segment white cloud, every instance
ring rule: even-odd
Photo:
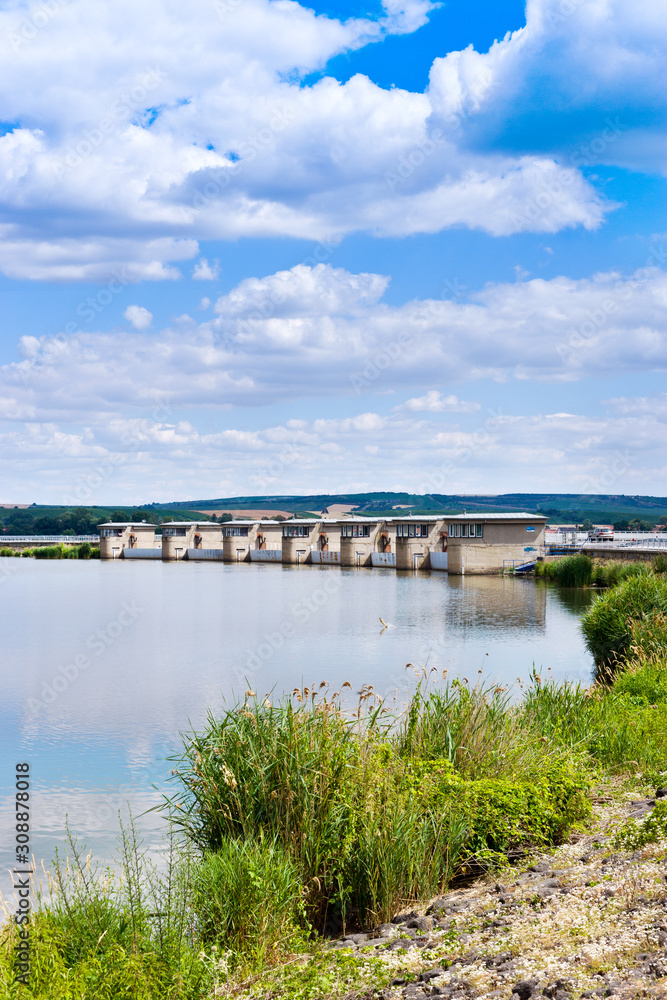
[[[5,47],[0,67],[4,119],[19,124],[0,138],[0,200],[5,220],[0,270],[16,278],[107,281],[111,268],[126,265],[146,280],[179,276],[173,261],[196,257],[200,240],[282,235],[325,241],[358,231],[394,236],[464,225],[498,235],[599,226],[611,208],[577,167],[598,162],[657,162],[664,141],[646,123],[644,108],[657,112],[665,102],[657,54],[667,29],[658,0],[586,0],[563,20],[560,0],[530,0],[526,27],[495,44],[488,53],[452,52],[435,61],[426,94],[380,88],[360,74],[342,84],[329,77],[304,84],[305,75],[321,70],[332,57],[394,33],[411,32],[423,24],[432,6],[427,0],[387,0],[380,20],[326,18],[296,4],[252,0],[217,11],[211,0],[193,0],[189,7],[162,0],[118,1],[109,21],[107,0],[69,0],[34,31],[39,4],[0,10],[0,35]],[[642,108],[641,134],[627,127],[622,115]],[[202,279],[207,270],[201,260],[194,271]],[[123,22],[121,37],[110,25]]]
[[[143,307],[135,305],[131,305],[126,308],[123,314],[126,319],[138,330],[144,330],[151,326],[153,315],[150,311]]]
[[[259,405],[296,398],[349,395],[423,388],[427,393],[400,408],[405,412],[463,412],[470,404],[439,392],[458,383],[488,379],[569,381],[613,374],[667,369],[667,272],[645,269],[626,279],[613,272],[576,280],[564,277],[490,285],[467,300],[433,299],[389,307],[380,300],[388,279],[380,275],[351,273],[328,265],[300,266],[267,277],[246,279],[216,303],[216,317],[198,324],[186,314],[174,326],[155,333],[83,332],[74,325],[71,336],[22,339],[23,360],[0,368],[0,393],[19,413],[26,407],[37,407],[42,421],[77,412],[119,412],[125,407],[144,407],[157,399],[169,398],[175,406]],[[79,316],[91,320],[96,312],[84,304]]]
[[[438,390],[430,390],[424,396],[413,398],[394,408],[395,412],[407,411],[418,412],[459,412],[463,413],[479,411],[481,407],[479,403],[460,400],[457,396],[452,394],[444,396]]]
[[[119,503],[219,495],[221,481],[229,494],[276,493],[312,493],[314,482],[322,492],[338,493],[350,490],[389,489],[420,493],[488,493],[491,482],[495,492],[515,492],[519,481],[523,490],[543,492],[545,481],[556,492],[660,494],[665,492],[667,468],[654,460],[667,449],[667,424],[644,417],[595,418],[577,413],[515,414],[500,418],[482,415],[469,426],[396,414],[387,417],[368,411],[355,417],[289,421],[251,431],[230,424],[217,430],[202,430],[178,418],[152,419],[148,410],[145,418],[117,418],[80,429],[33,423],[0,434],[0,459],[9,470],[21,464],[21,475],[4,480],[8,495],[38,498],[41,502],[94,503],[113,495]]]
[[[478,53],[471,47],[436,59],[431,69],[429,95],[436,116],[456,127],[465,142],[475,148],[492,141],[497,149],[560,153],[572,166],[612,163],[640,170],[664,170],[666,145],[662,125],[666,101],[660,73],[661,55],[667,43],[667,25],[661,0],[640,0],[633,4],[618,0],[527,0],[525,26],[493,44],[488,53]]]
[[[196,280],[202,280],[209,281],[216,280],[220,272],[219,262],[216,259],[211,266],[207,259],[202,257],[197,262],[193,271],[192,277]]]
[[[641,397],[623,397],[606,400],[614,412],[622,415],[641,416],[650,416],[659,422],[667,422],[667,392],[655,396]]]
[[[120,282],[123,286],[143,280],[177,280],[182,276],[179,269],[169,262],[191,259],[198,253],[198,244],[194,240],[165,238],[143,241],[126,238],[105,237],[85,239],[57,237],[37,242],[26,235],[19,236],[20,226],[0,225],[0,270],[11,278],[37,280],[101,282]]]

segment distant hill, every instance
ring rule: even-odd
[[[414,514],[509,511],[527,511],[544,514],[552,521],[581,521],[587,517],[595,521],[612,522],[621,518],[639,518],[655,522],[667,517],[667,497],[541,493],[523,493],[488,495],[452,495],[436,494],[422,495],[388,492],[370,492],[357,494],[276,495],[240,496],[226,498],[180,501],[149,505],[149,509],[224,511],[265,510],[288,511],[294,514],[319,514],[323,509],[338,505],[350,505],[360,514],[395,515],[398,507]]]
[[[209,520],[213,517],[260,517],[318,516],[326,509],[335,517],[346,511],[372,516],[440,514],[487,512],[528,511],[545,515],[551,524],[582,523],[588,518],[592,523],[613,524],[620,530],[632,522],[635,530],[649,530],[658,523],[667,523],[667,497],[616,495],[544,494],[523,493],[491,495],[420,495],[390,492],[370,492],[357,494],[277,495],[250,496],[145,504],[140,507],[121,505],[86,507],[40,505],[0,507],[0,535],[49,534],[96,534],[98,524],[105,521],[146,521],[157,524],[172,520]]]

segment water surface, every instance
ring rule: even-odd
[[[406,691],[408,663],[448,672],[448,676],[513,684],[528,677],[534,666],[545,677],[589,681],[593,662],[584,647],[577,623],[590,597],[586,592],[565,593],[531,580],[494,577],[449,577],[445,574],[252,564],[4,560],[0,561],[2,642],[0,821],[0,888],[6,891],[13,846],[13,801],[9,796],[15,762],[29,759],[33,777],[33,848],[38,858],[51,859],[54,844],[62,840],[67,815],[73,830],[102,858],[112,857],[118,810],[131,806],[136,815],[157,804],[171,767],[164,759],[180,745],[180,732],[201,725],[208,709],[216,710],[248,686],[261,695],[327,680],[335,690],[348,680],[355,691],[366,682],[384,696]],[[161,819],[151,812],[140,820],[150,846],[161,842]]]

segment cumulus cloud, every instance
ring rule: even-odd
[[[396,412],[406,411],[419,412],[474,412],[482,409],[479,403],[461,400],[455,395],[451,394],[444,396],[438,390],[431,390],[423,396],[410,399],[396,408]]]
[[[23,359],[0,368],[0,394],[18,411],[35,406],[45,421],[76,412],[109,413],[124,407],[144,407],[157,399],[170,398],[175,406],[263,405],[285,399],[347,395],[352,399],[377,392],[404,391],[406,385],[426,391],[401,407],[401,413],[468,412],[473,405],[434,388],[484,379],[570,381],[613,374],[667,369],[667,272],[648,268],[626,278],[612,272],[576,280],[564,277],[489,285],[467,300],[431,299],[390,306],[380,299],[387,284],[386,276],[352,273],[328,265],[300,266],[267,277],[246,279],[215,303],[216,317],[197,323],[186,314],[177,324],[155,333],[85,332],[76,327],[56,337],[26,337],[20,342]]]
[[[193,271],[192,277],[196,280],[202,280],[209,281],[216,280],[220,272],[220,268],[217,260],[211,265],[206,258],[200,258],[197,262]]]
[[[479,415],[465,426],[442,416],[436,421],[395,413],[388,418],[368,410],[354,417],[288,421],[251,431],[237,427],[233,421],[220,429],[204,430],[176,417],[152,416],[101,421],[85,430],[48,423],[31,423],[0,433],[0,459],[10,470],[21,461],[21,478],[5,480],[5,488],[16,497],[37,489],[55,503],[95,503],[112,494],[122,502],[191,498],[194,492],[201,496],[228,493],[310,493],[314,481],[323,492],[337,493],[351,490],[388,489],[420,493],[487,492],[491,481],[498,492],[514,492],[518,478],[526,490],[543,491],[545,480],[554,491],[595,493],[624,492],[655,494],[662,491],[666,469],[654,460],[667,446],[667,426],[642,417],[592,417],[577,413],[515,414],[502,417]],[[49,471],[46,490],[44,484],[43,467]]]
[[[37,3],[0,10],[0,38],[5,40],[0,72],[4,120],[15,123],[0,138],[0,204],[5,218],[0,269],[12,277],[57,280],[107,280],[111,268],[127,264],[137,277],[155,280],[180,276],[174,261],[196,258],[200,240],[280,236],[330,240],[357,231],[394,236],[465,226],[500,235],[599,226],[612,207],[578,168],[600,162],[657,162],[665,142],[646,122],[645,110],[665,109],[658,54],[667,29],[659,0],[587,0],[562,17],[562,0],[530,0],[524,27],[480,54],[470,48],[436,58],[426,93],[381,88],[360,74],[343,83],[318,75],[332,57],[393,34],[413,31],[425,22],[433,5],[426,0],[386,0],[382,17],[340,20],[316,14],[298,4],[248,0],[239,5],[193,0],[189,7],[161,0],[118,1],[110,21],[107,0],[72,0],[48,9]],[[641,132],[628,128],[622,115],[641,108]],[[129,50],[113,27],[117,19],[136,42]],[[198,262],[194,276],[204,278],[208,265]]]
[[[129,305],[123,313],[125,319],[126,319],[138,330],[144,330],[151,326],[153,315],[150,311],[143,307],[135,305]]]
[[[508,152],[556,153],[574,166],[610,163],[641,170],[665,170],[667,146],[664,135],[664,116],[667,102],[659,68],[667,39],[667,25],[661,0],[643,0],[631,5],[619,0],[527,0],[526,26],[495,42],[488,53],[477,53],[472,47],[437,58],[431,68],[429,94],[435,116],[458,129],[462,142],[470,148],[488,148],[489,143]]]

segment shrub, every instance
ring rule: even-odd
[[[638,822],[633,818],[628,819],[618,830],[612,841],[612,847],[616,849],[622,849],[634,851],[667,838],[667,800],[661,800],[656,803],[653,809],[645,818]]]
[[[380,708],[361,704],[355,717],[345,717],[338,700],[294,706],[288,700],[276,706],[254,700],[225,712],[221,719],[209,718],[206,730],[188,739],[175,771],[181,788],[170,804],[173,817],[200,848],[212,855],[241,840],[279,844],[302,875],[308,918],[321,929],[336,914],[364,925],[390,919],[402,904],[441,892],[454,873],[466,865],[468,856],[481,849],[499,851],[558,838],[571,822],[584,815],[581,795],[588,782],[584,769],[574,781],[574,757],[562,748],[550,753],[531,731],[520,731],[519,717],[501,691],[470,691],[456,682],[442,691],[423,696],[419,689],[403,716],[396,719]]]
[[[653,561],[653,571],[657,574],[664,574],[667,570],[667,557],[662,554],[658,554]]]
[[[554,581],[564,587],[585,587],[589,586],[608,587],[614,586],[626,579],[633,576],[643,575],[650,572],[650,566],[641,562],[619,562],[601,563],[584,554],[580,554],[549,562],[542,561],[536,564],[535,577]]]
[[[667,582],[646,573],[627,580],[604,595],[598,597],[582,618],[581,626],[588,647],[598,666],[607,670],[614,670],[630,655],[631,651],[640,652],[645,648],[653,652],[660,648],[667,649]]]
[[[77,558],[81,560],[84,559],[91,559],[92,548],[89,542],[85,542],[78,546],[77,554]]]
[[[622,673],[615,679],[614,690],[619,697],[627,697],[633,705],[641,706],[646,705],[656,705],[667,702],[667,669],[664,662],[646,663]]]
[[[471,820],[471,834],[468,846],[472,853],[487,850],[506,854],[536,846],[541,846],[561,840],[571,826],[587,817],[591,809],[587,796],[590,780],[583,770],[576,771],[566,766],[546,767],[541,782],[514,782],[504,779],[486,778],[461,790],[470,804]]]

